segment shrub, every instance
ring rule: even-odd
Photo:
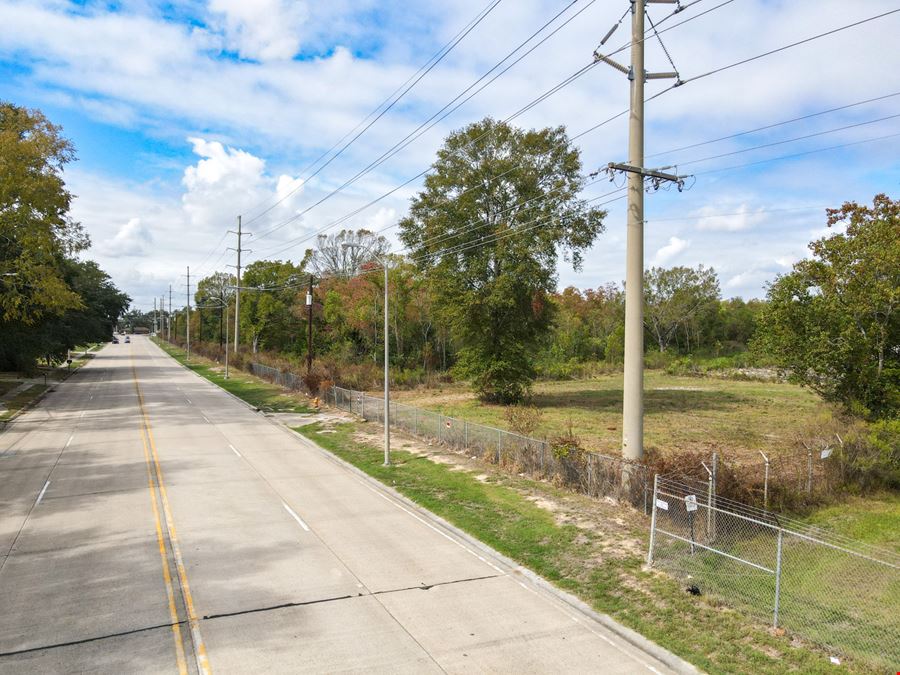
[[[540,426],[542,420],[543,414],[542,410],[532,405],[526,405],[519,404],[505,407],[504,412],[504,417],[510,429],[516,433],[528,437],[533,437]]]

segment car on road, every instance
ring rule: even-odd
[[[126,334],[124,341],[126,343],[130,343],[130,336],[127,336]]]
[[[112,343],[114,344],[118,344],[119,342],[118,338],[114,335],[112,338]]]

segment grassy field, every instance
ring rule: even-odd
[[[574,495],[562,495],[551,486],[501,474],[479,475],[400,450],[393,452],[394,467],[383,468],[381,450],[358,440],[354,424],[338,424],[324,432],[319,423],[296,430],[327,449],[557,585],[710,673],[867,672],[864,664],[847,660],[840,670],[831,664],[824,653],[805,646],[790,636],[772,634],[763,624],[750,622],[745,615],[688,594],[680,584],[665,575],[643,569],[646,529],[641,519],[632,520],[627,511]],[[574,500],[587,510],[614,509],[604,517],[614,531],[585,527],[577,522],[561,522],[552,511],[535,504],[540,498]],[[622,547],[622,541],[633,541],[634,547]]]
[[[184,350],[163,341],[153,339],[161,348],[180,362],[198,374],[257,408],[271,412],[283,412],[306,413],[315,412],[308,404],[306,397],[301,394],[288,393],[282,388],[245,372],[235,369],[231,370],[229,379],[224,378],[224,369],[208,359],[193,354],[188,364]]]
[[[672,376],[660,371],[647,371],[645,375],[645,447],[663,450],[719,451],[726,458],[759,461],[758,450],[778,455],[779,450],[794,447],[795,439],[819,418],[829,415],[829,409],[814,394],[797,386],[783,383]],[[621,373],[589,380],[536,383],[532,404],[542,412],[542,419],[537,435],[551,437],[562,434],[570,423],[575,434],[581,438],[589,450],[618,453],[621,443],[622,394]],[[462,383],[435,390],[398,391],[395,400],[442,412],[447,415],[506,429],[503,406],[482,403]]]

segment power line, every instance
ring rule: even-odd
[[[267,236],[299,218],[342,191],[398,153],[491,84],[526,57],[578,16],[594,4],[597,0],[591,0],[581,9],[541,39],[471,94],[466,95],[529,43],[580,0],[572,0],[569,4],[544,24],[490,69],[401,140],[341,185],[328,193],[310,206],[260,234],[260,238]]]
[[[312,174],[304,179],[302,183],[260,213],[249,219],[246,224],[254,222],[283,202],[298,191],[301,186],[317,175],[344,152],[407,94],[435,67],[483,20],[497,7],[502,0],[493,0],[486,7],[424,65],[411,77],[380,104],[349,132],[328,150],[299,172],[301,175],[314,166],[341,144],[347,137],[351,135],[364,124],[365,126]],[[366,123],[374,114],[374,119]]]
[[[811,150],[762,160],[699,172],[693,175],[705,175],[717,173],[765,164],[770,162],[786,160],[854,146],[900,137],[900,132],[882,136],[841,144]]]
[[[736,138],[758,132],[767,130],[788,124],[848,109],[853,107],[883,100],[900,95],[900,91],[848,104],[774,123],[705,141],[670,149],[646,156],[648,158],[660,156]]]
[[[266,254],[273,253],[277,255],[305,242],[313,239],[336,225],[346,222],[355,216],[426,175],[434,166],[430,166],[424,170],[366,204],[331,222],[310,235],[305,235],[290,241],[286,246],[280,245],[267,250]],[[526,112],[539,103],[569,84],[593,67],[597,63],[595,62],[584,67],[562,82],[549,90],[504,120],[507,122]],[[627,114],[627,109],[573,136],[569,140],[574,141],[598,129]],[[658,32],[661,34],[679,27],[699,17],[714,11],[729,4],[735,0],[728,0],[685,20]],[[610,55],[615,55],[631,46],[631,41],[610,53]],[[396,223],[383,228],[379,233],[396,226]],[[696,0],[682,8],[683,9],[702,1]],[[503,175],[491,178],[491,183]],[[663,19],[671,18],[677,11]],[[483,135],[472,141],[473,143],[483,137]],[[556,32],[565,25],[557,27]],[[302,212],[290,221],[302,215]],[[567,20],[571,21],[578,14]],[[284,222],[279,227],[288,224]],[[580,11],[585,11],[586,7]],[[549,34],[545,40],[551,36]]]
[[[698,80],[754,61],[821,38],[832,35],[857,26],[900,12],[900,8],[898,8],[827,31],[798,41],[731,64],[714,69],[707,72],[687,79],[682,82],[685,84]]]
[[[900,114],[895,114],[888,116],[822,131],[782,140],[754,146],[737,150],[683,162],[679,162],[677,166],[682,167],[694,164],[753,151],[808,139],[864,126],[898,118]]]

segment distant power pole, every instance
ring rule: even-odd
[[[622,171],[628,173],[627,194],[628,200],[627,217],[625,303],[625,338],[622,452],[625,459],[640,460],[643,456],[643,335],[644,211],[644,178],[651,175],[655,181],[670,180],[682,184],[680,177],[644,169],[644,97],[645,81],[652,79],[678,78],[678,72],[648,73],[645,69],[644,49],[645,33],[645,4],[677,4],[677,0],[631,0],[632,23],[631,40],[631,65],[627,67],[602,54],[594,53],[595,61],[602,61],[628,76],[630,83],[629,160],[628,165],[610,164],[609,171]],[[615,30],[615,25],[602,40],[601,47]]]
[[[167,329],[167,340],[171,342],[171,333],[172,311],[172,286],[173,285],[169,284],[169,301],[168,306]]]
[[[307,366],[307,374],[309,375],[311,372],[313,357],[313,345],[312,341],[313,337],[313,283],[314,279],[312,275],[309,276],[309,285],[306,299],[306,303],[308,311],[308,329],[307,333],[308,343]]]
[[[158,299],[154,298],[153,321],[152,332],[155,333],[157,332],[158,321],[159,319],[158,317],[157,300]]]
[[[187,308],[186,337],[186,360],[189,360],[190,356],[190,314],[191,310],[190,291],[190,268],[187,266]]]
[[[241,256],[242,252],[253,252],[242,248],[242,236],[252,236],[252,234],[242,232],[242,218],[239,214],[237,218],[237,231],[229,231],[229,233],[237,235],[237,248],[229,248],[228,250],[236,251],[237,256],[236,267],[236,293],[234,346],[234,352],[237,353],[239,345],[239,328],[240,306],[241,280]]]

